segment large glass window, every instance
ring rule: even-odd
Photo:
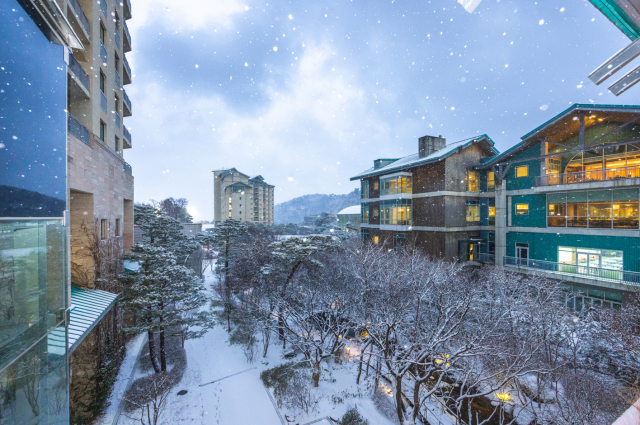
[[[412,206],[411,199],[395,199],[397,200],[382,201],[380,204],[380,209],[381,213],[380,224],[385,225],[411,225],[412,215],[411,210]]]
[[[639,191],[635,189],[624,189],[574,192],[557,194],[548,194],[547,199],[548,227],[581,227],[609,229],[613,228],[628,229],[638,229],[639,223]]]
[[[411,176],[398,176],[390,178],[383,178],[380,180],[381,186],[381,195],[388,195],[404,193],[412,193],[412,185]]]
[[[470,200],[466,202],[466,222],[480,222],[480,208],[478,200]]]
[[[474,192],[479,191],[479,187],[478,172],[474,171],[468,171],[467,174],[467,191],[469,191]]]
[[[362,208],[361,209],[362,213],[361,218],[361,223],[366,224],[370,223],[369,222],[369,205],[367,204],[362,204]]]
[[[495,206],[489,206],[488,209],[488,217],[489,225],[495,225]]]
[[[362,180],[361,183],[361,198],[364,199],[370,198],[369,197],[369,182],[365,180]]]
[[[488,191],[491,191],[495,189],[495,174],[493,171],[489,171],[487,174],[487,187]]]

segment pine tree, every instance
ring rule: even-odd
[[[125,293],[124,304],[135,310],[138,319],[134,325],[125,330],[130,333],[148,332],[150,357],[156,374],[167,370],[165,342],[167,336],[182,335],[183,340],[202,336],[212,323],[210,313],[203,311],[192,312],[206,305],[207,300],[205,288],[201,281],[189,268],[177,264],[176,256],[162,247],[149,244],[136,244],[132,249],[131,259],[137,261],[140,267],[132,278],[132,284]],[[154,333],[160,333],[160,366],[157,362]],[[200,328],[197,330],[190,329],[195,326]]]

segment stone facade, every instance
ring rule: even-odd
[[[227,219],[232,218],[241,221],[247,221],[257,224],[274,225],[274,198],[275,186],[267,184],[262,176],[250,177],[234,168],[229,169],[214,171],[214,222],[218,223]]]

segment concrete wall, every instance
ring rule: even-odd
[[[467,191],[467,171],[471,170],[473,166],[478,164],[481,158],[488,156],[477,143],[475,143],[455,154],[451,155],[444,160],[445,164],[445,190],[450,191],[463,192]]]

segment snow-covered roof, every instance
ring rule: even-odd
[[[355,205],[346,208],[342,210],[337,214],[339,215],[359,215],[361,212],[361,205]]]
[[[350,180],[356,180],[377,175],[387,174],[391,172],[410,168],[432,162],[436,162],[441,160],[454,153],[457,149],[461,149],[466,147],[473,143],[480,143],[482,147],[492,155],[497,155],[498,151],[494,147],[494,142],[485,134],[479,136],[462,140],[445,146],[445,147],[425,157],[420,158],[418,153],[401,158],[385,166],[378,169],[371,168],[351,178]]]

